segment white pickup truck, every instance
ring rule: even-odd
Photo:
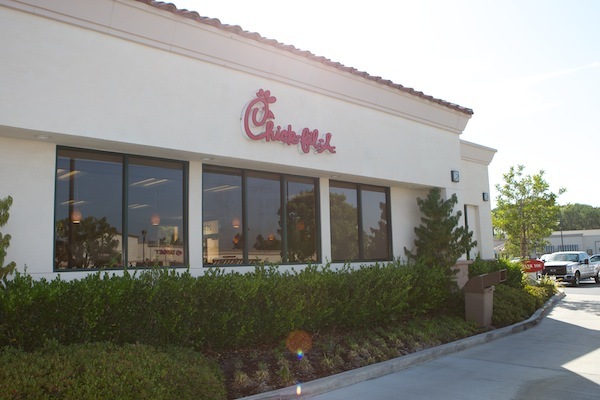
[[[576,251],[565,251],[561,252],[552,253],[546,260],[542,274],[556,277],[557,280],[569,282],[572,286],[578,286],[582,279],[595,279],[595,283],[600,283],[600,277],[599,264],[594,262],[590,262],[590,257],[586,252]]]

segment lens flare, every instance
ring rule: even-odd
[[[296,389],[296,393],[299,397],[300,396],[302,391],[301,386],[301,384],[297,384]]]
[[[311,336],[307,332],[300,330],[296,330],[291,332],[288,336],[286,340],[286,346],[290,352],[297,355],[298,359],[302,359],[307,352],[312,348],[312,340]]]

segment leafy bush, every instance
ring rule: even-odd
[[[172,270],[160,269],[131,274],[126,271],[121,277],[99,272],[74,281],[52,280],[34,280],[31,276],[18,273],[0,289],[0,345],[10,345],[29,350],[35,349],[47,340],[55,340],[65,344],[95,342],[134,343],[162,346],[170,344],[199,349],[222,349],[276,343],[294,330],[316,331],[330,329],[351,329],[405,320],[421,315],[433,313],[448,304],[450,297],[451,278],[443,267],[406,266],[397,261],[352,269],[347,265],[336,272],[327,265],[323,267],[309,266],[301,271],[281,272],[274,266],[257,266],[253,273],[244,274],[209,268],[204,276],[192,277],[188,272],[178,273]]]
[[[222,376],[216,365],[206,359],[198,353],[190,350],[171,348],[160,350],[147,346],[136,344],[120,346],[103,343],[81,345],[61,346],[52,341],[46,346],[34,352],[28,353],[21,350],[8,347],[0,349],[0,392],[4,399],[46,398],[79,399],[117,398],[124,399],[196,399],[217,400],[226,398],[225,389]]]
[[[557,288],[556,283],[552,283],[546,284],[541,283],[537,285],[526,285],[524,289],[529,294],[535,298],[536,305],[536,309],[542,307],[545,302],[552,296],[557,292]]]
[[[504,269],[507,269],[507,278],[504,284],[515,288],[523,288],[525,285],[524,274],[520,263],[511,262],[503,259],[495,260],[484,260],[478,257],[469,267],[469,278],[480,275]]]
[[[510,325],[524,320],[528,318],[550,298],[556,292],[556,288],[555,284],[531,286],[533,285],[526,285],[522,288],[517,288],[504,284],[496,286],[494,293],[493,311],[492,322],[495,327],[500,327]]]
[[[3,236],[0,232],[0,281],[14,272],[16,266],[15,262],[10,262],[6,265],[4,265],[5,258],[7,254],[6,249],[10,246],[11,235],[7,234]],[[9,216],[9,209],[13,201],[11,196],[7,196],[6,198],[0,200],[0,228],[4,226],[8,222]]]

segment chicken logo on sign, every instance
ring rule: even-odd
[[[260,89],[256,94],[257,97],[250,102],[245,109],[243,115],[243,129],[248,138],[255,141],[263,140],[267,142],[279,142],[288,146],[297,145],[302,153],[309,153],[313,148],[316,153],[322,153],[326,151],[332,154],[336,154],[336,148],[330,144],[332,136],[331,133],[326,133],[323,138],[317,129],[303,128],[300,134],[296,133],[289,123],[285,129],[279,125],[275,127],[274,121],[275,117],[273,113],[270,109],[270,105],[277,101],[276,97],[272,96],[269,90]]]

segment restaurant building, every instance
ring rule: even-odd
[[[0,0],[0,199],[10,195],[13,199],[9,220],[1,232],[12,236],[7,258],[36,278],[77,278],[100,268],[119,269],[152,265],[187,267],[197,276],[214,265],[242,272],[261,262],[276,263],[283,269],[327,262],[361,264],[403,258],[405,247],[412,248],[421,214],[416,201],[434,187],[441,188],[445,198],[457,194],[463,223],[473,232],[478,245],[462,258],[494,258],[490,209],[488,169],[496,150],[459,138],[473,114],[471,110],[272,40],[168,4],[149,0]]]

